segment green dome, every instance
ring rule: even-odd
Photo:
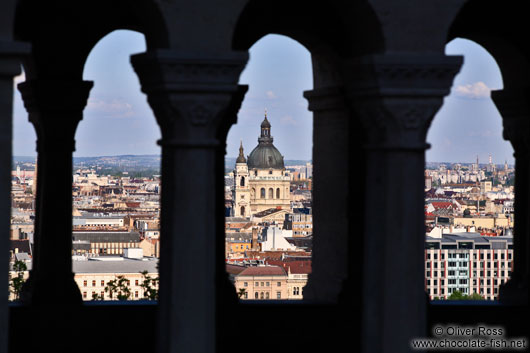
[[[283,157],[276,147],[273,144],[273,139],[270,133],[271,126],[265,115],[265,118],[261,125],[261,134],[258,140],[259,144],[253,150],[248,157],[247,162],[249,169],[255,168],[260,169],[284,169],[284,161]]]
[[[267,169],[271,168],[276,169],[284,169],[284,160],[282,155],[272,143],[268,145],[262,144],[260,143],[250,154],[248,157],[248,162],[247,162],[249,169],[255,168],[260,169]]]

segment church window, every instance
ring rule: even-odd
[[[244,216],[245,214],[245,207],[243,206],[241,206],[240,213],[241,211],[241,216]]]
[[[245,177],[241,177],[240,182],[240,186],[245,186]]]
[[[265,189],[266,188],[261,188],[260,192],[261,194],[261,198],[264,199],[265,197],[265,192],[266,194]]]

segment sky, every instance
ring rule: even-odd
[[[313,89],[310,54],[301,44],[284,36],[268,35],[256,43],[250,50],[250,60],[240,78],[240,84],[248,84],[249,88],[238,115],[238,122],[230,129],[227,141],[227,157],[236,157],[241,140],[247,156],[256,145],[265,111],[272,126],[271,131],[276,146],[286,159],[310,160],[312,153],[312,115],[307,109],[307,102],[303,97],[303,91]],[[160,137],[160,131],[129,61],[129,55],[146,51],[144,36],[136,32],[120,30],[107,35],[93,49],[86,62],[83,78],[95,82],[84,115],[77,129],[75,156],[91,156],[133,154],[160,154],[160,149],[156,142]],[[464,65],[441,109],[435,117],[427,138],[433,147],[427,152],[427,161],[440,162],[473,162],[478,154],[480,159],[485,162],[491,153],[494,163],[513,162],[513,151],[508,142],[502,140],[502,127],[501,118],[489,96],[490,90],[502,88],[502,77],[494,60],[483,48],[468,40],[456,39],[446,46],[446,55],[464,55]],[[35,134],[17,90],[14,100],[14,155],[19,156],[35,156]],[[15,83],[23,82],[24,75],[15,78]]]

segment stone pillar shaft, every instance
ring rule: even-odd
[[[410,339],[426,336],[426,296],[424,286],[424,244],[425,238],[424,215],[424,179],[426,136],[432,118],[441,105],[462,62],[461,57],[447,57],[443,55],[428,55],[406,53],[400,54],[367,56],[345,63],[349,99],[353,108],[359,115],[364,131],[365,141],[366,171],[364,233],[364,256],[362,296],[363,312],[362,321],[362,352],[411,352]]]
[[[530,180],[530,106],[528,102],[530,90],[525,87],[515,88],[492,92],[492,98],[503,118],[503,137],[511,143],[514,149],[515,165],[515,183],[514,192],[515,196],[514,209],[514,236],[513,269],[510,280],[501,286],[499,296],[501,302],[528,305],[528,279],[530,272],[530,219],[527,215],[530,211],[530,190],[529,186]]]
[[[82,118],[82,113],[87,101],[89,92],[94,83],[86,81],[46,81],[37,80],[22,82],[19,86],[29,117],[37,132],[37,150],[38,154],[36,208],[33,267],[22,299],[34,305],[55,307],[58,301],[64,306],[81,304],[81,295],[73,277],[72,266],[72,157],[75,143],[75,131],[78,123]],[[56,93],[61,92],[61,100],[57,100]]]
[[[219,129],[234,95],[238,95],[237,80],[248,58],[248,53],[231,53],[210,58],[203,58],[170,51],[161,51],[132,56],[131,60],[162,131],[162,184],[161,207],[161,239],[158,352],[214,352],[216,339],[216,281],[219,261],[223,248],[216,248],[217,238],[224,235],[224,228],[217,229],[216,212],[218,212],[216,182],[217,170],[216,161],[223,145],[219,140]]]
[[[0,353],[8,353],[8,304],[7,306],[9,292],[8,283],[9,246],[10,236],[11,192],[12,140],[12,129],[13,125],[12,121],[13,89],[13,77],[20,74],[21,69],[20,58],[29,52],[29,46],[24,43],[0,41],[0,153],[0,268],[3,268],[2,275],[0,279]]]
[[[328,302],[337,302],[344,281],[348,275],[347,261],[348,257],[348,203],[349,193],[344,191],[349,189],[349,173],[348,166],[349,144],[349,109],[346,105],[343,89],[339,87],[327,87],[307,91],[303,94],[309,103],[309,108],[313,113],[313,161],[314,165],[313,178],[313,208],[318,211],[313,215],[313,248],[312,271],[308,283],[304,288],[304,299],[309,300]]]

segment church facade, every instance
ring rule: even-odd
[[[258,144],[250,154],[245,158],[242,144],[241,144],[234,171],[233,204],[233,216],[240,217],[249,217],[260,212],[271,209],[290,209],[290,173],[285,168],[283,157],[273,143],[273,138],[271,135],[271,125],[266,115],[261,125],[261,133],[258,139]]]

